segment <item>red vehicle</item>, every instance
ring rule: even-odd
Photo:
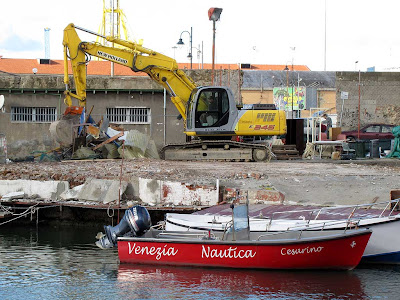
[[[394,139],[394,135],[392,134],[392,130],[395,126],[396,125],[382,124],[370,124],[360,129],[360,134],[358,139],[358,130],[344,131],[341,132],[341,134],[345,135],[347,140],[354,141],[359,139],[362,140],[371,140],[375,139],[384,140],[389,140]]]

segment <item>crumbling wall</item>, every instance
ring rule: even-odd
[[[372,123],[382,123],[400,125],[400,73],[396,72],[364,72],[360,73],[354,72],[336,72],[336,106],[338,117],[338,122],[342,121],[341,126],[343,130],[356,129],[358,125],[358,119],[360,114],[360,124],[363,126]],[[341,99],[341,92],[348,92],[348,99],[344,100]]]
[[[166,116],[164,120],[164,95],[162,87],[146,76],[124,77],[94,76],[89,76],[87,80],[87,107],[88,111],[93,107],[92,116],[97,123],[105,113],[108,107],[128,106],[139,107],[147,107],[151,109],[151,124],[124,124],[124,130],[136,129],[148,135],[155,141],[158,148],[164,146],[164,129],[168,130],[165,136],[166,143],[176,143],[185,141],[182,120],[177,120],[178,113],[168,94],[166,94]],[[6,99],[4,108],[0,115],[0,132],[7,136],[9,157],[13,159],[31,156],[33,151],[50,151],[59,145],[52,139],[49,129],[51,123],[27,122],[16,122],[11,120],[11,107],[56,107],[58,117],[62,115],[66,107],[63,101],[63,92],[65,88],[63,81],[63,76],[37,75],[0,75],[0,94],[4,95]],[[74,89],[73,79],[71,88]]]
[[[234,95],[236,103],[240,103],[241,99],[240,98],[240,90],[242,83],[243,72],[240,70],[218,69],[214,71],[214,84],[212,84],[212,70],[184,70],[187,75],[194,80],[197,86],[208,86],[212,85],[217,86],[225,86],[229,87],[232,91]]]

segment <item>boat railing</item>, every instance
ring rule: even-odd
[[[229,231],[233,226],[234,225],[233,220],[229,220],[231,221],[228,221],[225,225],[222,237],[222,240],[225,240],[226,236]]]
[[[286,230],[280,231],[267,231],[267,233],[258,236],[257,241],[261,240],[261,238],[266,237],[287,233],[288,234],[293,234],[294,232],[298,232],[297,239],[301,239],[302,235],[303,235],[304,231],[308,231],[315,230],[322,231],[327,228],[333,226],[337,225],[342,225],[345,221],[346,225],[344,228],[340,226],[341,230],[338,230],[344,233],[351,229],[357,229],[359,226],[360,220],[355,221],[349,220],[340,220],[342,221],[335,220],[330,221],[326,221],[319,223],[306,226],[304,225],[300,225],[288,227]]]
[[[362,216],[354,217],[355,213],[360,209],[370,209],[375,206],[375,207],[379,205],[384,205],[383,209],[380,212],[376,217],[380,218],[384,216],[386,211],[388,211],[387,217],[390,217],[398,206],[399,206],[400,198],[397,199],[392,200],[385,202],[381,202],[366,204],[350,205],[330,207],[324,207],[317,209],[313,209],[297,210],[277,212],[273,212],[269,219],[269,223],[267,229],[268,230],[276,219],[280,219],[277,215],[281,215],[293,213],[300,213],[304,214],[306,213],[309,215],[308,218],[302,216],[304,221],[308,224],[313,220],[318,220],[321,214],[321,213],[336,210],[350,208],[352,209],[347,218],[341,220],[357,219],[358,220],[367,218],[371,218]]]
[[[159,238],[165,238],[172,237],[176,239],[216,239],[216,236],[212,233],[211,229],[210,231],[198,231],[200,232],[189,231],[175,232],[169,231],[161,232],[157,233],[156,237]]]
[[[337,225],[340,225],[340,228],[343,228],[345,233],[348,229],[355,228],[355,229],[359,227],[361,219],[351,220],[353,219],[347,219],[345,220],[330,220],[312,224],[302,225],[291,226],[287,228],[287,231],[306,230],[324,230],[328,228],[333,228]],[[341,225],[346,225],[344,227]]]

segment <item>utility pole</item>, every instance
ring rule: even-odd
[[[221,11],[222,13],[222,8],[210,8],[208,11],[209,20],[213,21],[213,34],[212,53],[212,72],[211,77],[212,85],[214,85],[214,79],[215,73],[214,75],[215,69],[215,31],[216,33],[215,25],[216,21],[218,21],[220,17]]]
[[[48,28],[44,28],[45,42],[45,59],[50,59],[50,38],[49,36],[50,28],[46,27]]]

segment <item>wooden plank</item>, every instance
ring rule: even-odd
[[[122,136],[123,136],[124,132],[120,132],[120,133],[112,137],[101,143],[93,148],[93,150],[95,150],[103,146],[104,145],[109,143],[113,141]]]

